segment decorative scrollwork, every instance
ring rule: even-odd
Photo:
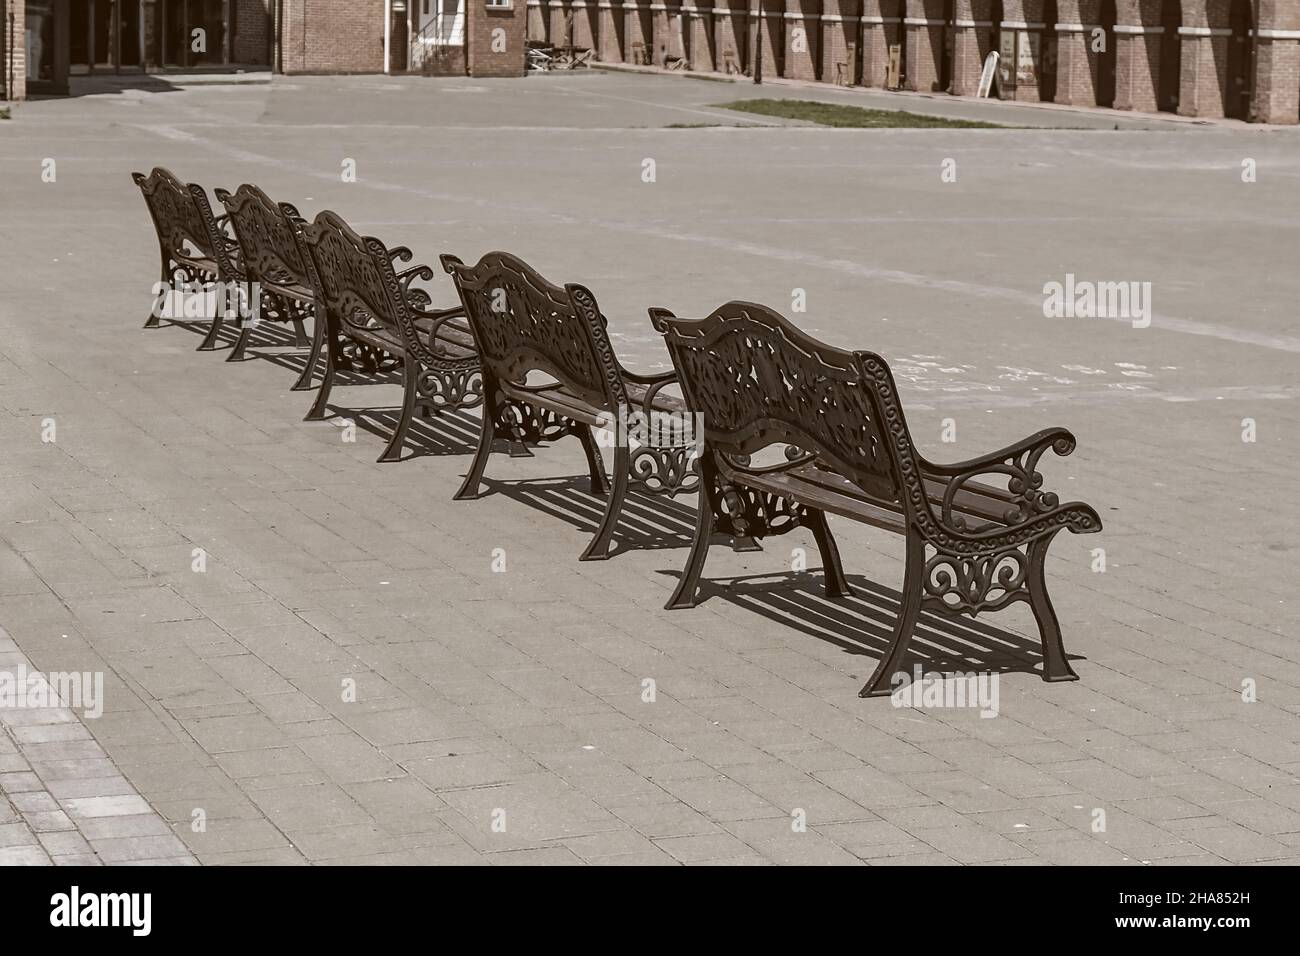
[[[713,511],[716,521],[715,527],[719,532],[737,537],[759,538],[786,533],[802,525],[808,512],[803,505],[785,497],[743,486],[735,486],[720,480],[714,480],[708,503]]]
[[[698,489],[701,478],[698,449],[695,445],[665,447],[642,445],[630,451],[629,468],[631,476],[639,480],[647,491],[672,497],[681,493],[690,493]]]
[[[479,406],[483,402],[481,372],[476,369],[429,369],[421,368],[416,381],[417,394],[421,402],[437,410],[450,409],[465,409]]]
[[[774,444],[786,444],[833,461],[837,469],[877,497],[892,501],[897,495],[893,466],[883,426],[854,354],[816,342],[769,308],[749,303],[732,301],[699,322],[685,322],[660,312],[653,316],[668,345],[692,411],[701,414],[707,425],[710,446],[739,460]]]
[[[386,350],[363,341],[343,335],[339,337],[336,364],[340,370],[370,374],[382,374],[402,368],[402,359]]]
[[[926,561],[923,586],[927,602],[935,609],[974,615],[984,611],[995,611],[1015,601],[1028,599],[1028,559],[1021,550],[1011,549],[985,555],[961,556],[938,552]]]
[[[540,370],[564,383],[566,388],[592,406],[610,408],[625,404],[619,372],[592,294],[578,286],[556,287],[515,256],[493,251],[471,268],[452,256],[443,256],[443,265],[455,280],[485,366],[498,381],[523,382],[530,371]]]
[[[531,444],[548,443],[578,432],[583,426],[549,409],[511,398],[498,397],[496,404],[496,414],[495,425],[502,433],[515,441]]]

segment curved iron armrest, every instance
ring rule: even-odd
[[[926,503],[932,515],[946,531],[967,541],[986,541],[993,543],[1006,535],[1021,536],[1027,529],[1030,535],[1063,525],[1078,533],[1101,531],[1101,522],[1094,509],[1082,502],[1061,503],[1057,494],[1042,490],[1043,478],[1037,467],[1039,460],[1049,449],[1062,458],[1072,453],[1077,445],[1074,435],[1065,428],[1048,428],[995,452],[953,464],[935,464],[917,454],[923,478],[942,479],[947,483],[937,513],[926,495]],[[1007,482],[1006,493],[1010,496],[1000,525],[991,522],[976,528],[970,527],[963,516],[952,513],[956,496],[972,481],[983,476],[1004,476]]]
[[[433,320],[428,335],[428,344],[431,349],[436,349],[436,339],[441,328],[445,323],[454,318],[468,318],[463,306],[457,306],[446,309],[435,310],[422,307],[412,304],[412,310],[416,318],[428,318]],[[413,290],[427,296],[421,290]]]

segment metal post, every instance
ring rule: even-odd
[[[750,63],[753,83],[757,85],[762,83],[762,0],[754,0],[754,6],[751,13],[749,31],[751,55]]]

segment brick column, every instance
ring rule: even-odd
[[[643,65],[652,61],[652,13],[649,0],[623,0],[624,19],[623,62]]]
[[[572,20],[572,46],[583,47],[594,50],[596,46],[597,19],[598,9],[596,5],[597,0],[572,0],[571,4]],[[467,0],[468,3],[482,2],[482,0]]]
[[[657,66],[664,66],[667,57],[683,57],[683,37],[678,35],[681,0],[656,0],[651,4],[652,16],[653,64]]]
[[[1060,104],[1091,106],[1097,105],[1101,79],[1100,73],[1103,54],[1092,50],[1094,31],[1100,28],[1099,0],[1058,0],[1058,21],[1055,25],[1057,48],[1057,82],[1055,102]],[[1108,35],[1106,42],[1112,42]]]
[[[957,0],[954,7],[954,44],[951,92],[955,95],[977,95],[985,58],[995,48],[997,27],[991,19],[992,9],[992,0]]]
[[[1218,118],[1225,115],[1225,84],[1230,34],[1227,21],[1226,0],[1183,0],[1183,24],[1179,30],[1181,41],[1181,65],[1179,115]]]
[[[547,41],[549,36],[549,25],[547,11],[546,0],[527,0],[526,39],[532,41]]]
[[[854,85],[857,81],[856,66],[860,41],[860,18],[861,0],[824,0],[822,11],[821,30],[821,79],[825,82],[842,85]]]
[[[549,26],[548,41],[554,46],[566,46],[572,44],[572,32],[571,21],[572,7],[571,0],[548,0],[549,14],[548,18]]]
[[[904,89],[926,92],[938,91],[941,62],[944,50],[945,25],[943,20],[944,8],[943,0],[907,0],[904,21],[906,49],[906,59]]]
[[[1261,4],[1255,77],[1256,91],[1255,104],[1256,120],[1260,122],[1292,125],[1300,122],[1300,3],[1263,0]]]
[[[516,6],[507,8],[487,7],[483,0],[466,0],[466,71],[469,76],[486,77],[523,76],[526,70],[526,39],[527,11]],[[495,42],[502,39],[504,43]]]
[[[1161,0],[1131,0],[1118,8],[1118,19],[1114,29],[1116,49],[1116,83],[1114,109],[1157,112],[1159,107],[1159,84],[1164,28],[1161,24]]]
[[[889,45],[902,42],[902,15],[904,8],[903,0],[864,0],[862,28],[862,55],[863,59],[862,84],[866,87],[886,87],[889,53]]]
[[[622,8],[621,0],[587,0],[596,6],[598,24],[597,35],[596,58],[602,62],[617,63],[623,62],[622,49],[623,20],[624,14]]]
[[[786,0],[784,16],[784,67],[782,75],[787,78],[808,81],[818,81],[821,0]]]
[[[25,0],[0,0],[0,95],[0,100],[15,102],[26,99],[26,76],[27,68],[24,39],[25,31]],[[14,15],[12,50],[9,46],[9,18],[11,11]],[[12,72],[12,90],[9,86]]]
[[[712,72],[716,70],[713,37],[713,20],[709,4],[712,0],[683,0],[682,12],[684,33],[686,38],[691,71]]]
[[[713,0],[715,66],[718,71],[744,73],[748,68],[748,17],[746,0]],[[709,0],[697,0],[697,2],[709,2]]]
[[[761,0],[761,9],[762,13],[759,30],[759,40],[762,51],[762,72],[764,77],[775,77],[782,76],[784,44],[784,0]]]

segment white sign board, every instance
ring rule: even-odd
[[[1000,57],[999,51],[990,51],[985,60],[977,93],[977,98],[986,98],[990,95],[992,86],[997,70]]]

